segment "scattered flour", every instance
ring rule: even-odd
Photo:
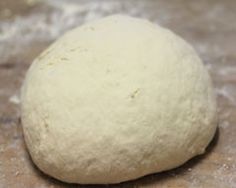
[[[93,20],[107,15],[118,13],[122,13],[122,11],[127,14],[134,15],[142,11],[143,5],[144,5],[143,1],[138,0],[135,6],[123,2],[128,5],[129,9],[122,9],[122,3],[106,0],[99,3],[95,1],[86,1],[82,3],[77,2],[72,0],[67,1],[59,0],[41,0],[41,6],[35,11],[25,16],[19,16],[15,17],[13,21],[9,20],[0,22],[0,43],[4,45],[0,45],[0,55],[2,59],[1,63],[2,62],[6,61],[12,56],[17,56],[22,50],[25,46],[29,45],[34,42],[53,41],[61,35],[66,31],[83,23],[87,21]],[[52,11],[45,12],[45,7],[51,7]],[[28,0],[30,4],[31,2],[35,3],[35,0]],[[9,49],[11,49],[11,53],[7,53]],[[15,40],[19,45],[15,45]],[[44,11],[41,11],[42,8]]]
[[[18,94],[14,94],[16,95],[12,95],[9,99],[9,103],[10,102],[14,104],[20,104],[20,98]]]
[[[220,88],[218,88],[214,91],[216,91],[217,95],[222,96],[228,100],[231,105],[236,106],[236,89],[235,85],[228,84],[223,86]]]

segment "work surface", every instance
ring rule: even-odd
[[[232,188],[236,187],[236,23],[236,0],[177,0],[173,1],[159,0],[81,0],[54,0],[48,1],[24,0],[0,0],[0,7],[0,188],[44,188],[79,187],[84,188],[107,187],[123,188],[142,187],[150,188],[163,187],[198,187]],[[132,181],[116,185],[94,186],[74,185],[63,183],[49,177],[38,170],[32,162],[25,147],[19,115],[19,92],[26,71],[34,58],[53,41],[69,29],[82,24],[83,22],[114,13],[123,13],[148,19],[171,29],[191,43],[204,61],[213,79],[218,102],[219,124],[217,134],[204,155],[194,158],[181,167],[170,171],[151,175]]]

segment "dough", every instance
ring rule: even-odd
[[[194,156],[204,153],[206,147],[213,137],[216,129],[216,102],[209,76],[199,57],[190,45],[169,30],[144,20],[119,15],[115,15],[89,23],[68,32],[48,48],[33,62],[27,74],[22,90],[22,120],[25,139],[28,149],[35,164],[45,173],[65,182],[88,184],[99,184],[116,183],[134,179],[152,173],[163,171],[174,168],[184,163]]]

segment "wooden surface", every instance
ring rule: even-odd
[[[108,187],[122,188],[143,187],[149,188],[160,187],[199,187],[236,188],[236,0],[230,0],[152,0],[63,0],[53,0],[41,2],[34,0],[0,0],[0,188],[48,188],[77,187],[81,188]],[[45,175],[36,168],[29,157],[24,143],[19,116],[19,91],[26,71],[34,58],[54,40],[67,30],[89,20],[118,12],[141,17],[147,18],[171,29],[189,41],[196,49],[204,61],[213,79],[217,95],[219,116],[219,126],[217,134],[204,155],[194,158],[181,167],[170,171],[151,175],[132,181],[116,185],[96,186],[72,185],[60,182]]]

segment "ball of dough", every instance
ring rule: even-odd
[[[22,120],[25,139],[28,149],[35,164],[44,172],[60,180],[67,182],[86,184],[99,184],[116,183],[134,179],[152,173],[163,171],[177,167],[196,155],[202,154],[215,133],[216,127],[216,102],[209,76],[197,54],[189,44],[169,30],[144,20],[118,15],[114,15],[82,26],[68,32],[41,54],[32,64],[27,74],[22,90]]]

